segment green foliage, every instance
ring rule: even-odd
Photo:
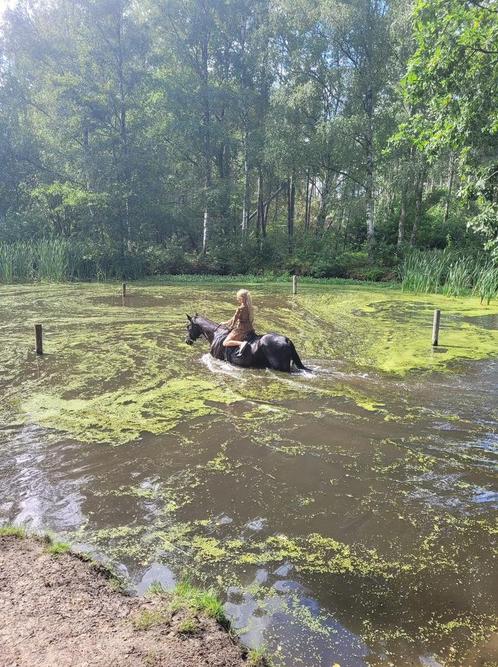
[[[489,300],[498,294],[498,267],[493,262],[483,255],[473,256],[460,255],[447,249],[442,251],[438,250],[428,251],[413,250],[406,253],[401,268],[402,286],[404,290],[422,293],[442,293],[449,296],[458,296],[473,293],[478,295],[481,300]]]
[[[0,278],[1,282],[128,279],[161,274],[248,274],[295,272],[310,276],[380,280],[392,277],[398,241],[427,248],[481,244],[496,254],[498,233],[496,162],[498,119],[496,111],[496,12],[483,5],[450,0],[418,1],[414,17],[409,3],[331,0],[274,3],[266,0],[201,3],[184,0],[107,3],[56,1],[29,6],[19,2],[0,28]],[[366,244],[367,219],[375,224],[375,244]],[[453,168],[448,179],[448,154]]]
[[[185,635],[190,635],[194,634],[199,628],[199,624],[197,620],[193,617],[188,616],[179,623],[178,628],[178,633]]]
[[[229,627],[229,622],[224,612],[222,603],[218,598],[213,590],[203,590],[194,586],[187,581],[182,581],[176,587],[174,591],[172,603],[173,606],[186,607],[194,611],[202,612],[214,619],[224,627]]]
[[[34,280],[49,282],[62,282],[70,279],[69,258],[69,244],[61,239],[32,242],[0,243],[0,281],[5,283],[22,282],[28,282]]]
[[[458,161],[461,178],[460,195],[465,203],[470,204],[467,214],[468,224],[483,236],[486,248],[498,255],[498,185],[496,155],[498,147],[498,114],[496,103],[498,88],[498,12],[487,3],[472,2],[468,3],[457,0],[417,0],[415,12],[415,36],[417,48],[409,62],[408,70],[403,82],[405,98],[412,109],[411,119],[401,125],[399,136],[403,136],[432,158],[451,151]]]
[[[135,629],[143,631],[147,630],[155,626],[169,622],[170,618],[166,612],[162,610],[148,610],[146,609],[142,611],[132,619],[132,623]]]
[[[58,556],[64,554],[70,553],[71,549],[70,545],[66,543],[60,542],[51,542],[46,548],[47,553],[54,556]]]
[[[160,582],[153,582],[149,587],[147,590],[147,594],[154,595],[162,596],[166,594],[166,590]]]
[[[248,667],[271,667],[273,663],[265,655],[265,647],[260,647],[258,648],[250,649],[248,655]]]
[[[16,537],[20,539],[26,538],[27,534],[25,529],[19,526],[8,525],[6,526],[0,527],[0,537]]]

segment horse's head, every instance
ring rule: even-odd
[[[187,326],[187,335],[185,341],[188,345],[191,345],[202,335],[203,331],[200,325],[195,321],[197,316],[192,317],[187,314],[188,323]]]

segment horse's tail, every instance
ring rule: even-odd
[[[298,369],[303,370],[311,370],[306,367],[305,367],[300,358],[295,347],[293,342],[289,339],[287,339],[289,345],[291,349],[292,359],[293,362]]]

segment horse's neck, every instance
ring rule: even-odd
[[[196,322],[201,328],[204,334],[210,343],[213,341],[215,332],[219,327],[220,325],[210,320],[201,317],[197,317]]]

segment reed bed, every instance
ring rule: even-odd
[[[63,240],[56,239],[28,242],[0,243],[0,283],[13,283],[39,281],[50,282],[62,282],[71,278],[69,263],[70,251],[69,243]]]
[[[135,279],[145,276],[146,272],[145,260],[140,255],[125,253],[110,246],[95,249],[83,243],[59,239],[42,240],[7,243],[0,242],[0,283],[51,282],[64,282],[72,280],[92,280],[103,281],[113,279]]]
[[[479,296],[482,302],[488,302],[498,294],[498,265],[484,255],[460,255],[449,249],[428,251],[414,250],[406,255],[401,265],[401,274],[402,290],[420,293],[440,293],[450,296],[458,296],[472,294]]]
[[[145,259],[139,254],[124,254],[109,246],[92,252],[85,244],[59,239],[37,240],[9,243],[0,243],[0,283],[47,282],[65,282],[71,280],[141,279],[149,273]],[[473,294],[479,297],[482,303],[498,297],[498,264],[485,255],[463,255],[446,248],[445,250],[412,250],[406,254],[399,267],[402,290],[420,293],[440,293],[450,296]],[[268,274],[261,276],[232,276],[210,275],[203,278],[212,282],[240,281],[251,282],[288,282],[289,274]],[[187,274],[189,275],[168,276],[167,279],[179,282],[199,282],[204,276]],[[303,282],[328,283],[331,279],[318,280],[302,277]],[[160,276],[154,276],[154,280],[161,280]]]

